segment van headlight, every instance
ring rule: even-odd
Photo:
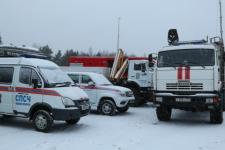
[[[119,95],[123,97],[126,97],[126,93],[124,92],[120,92]]]
[[[71,106],[75,106],[74,102],[72,101],[73,100],[67,97],[62,97],[62,101],[65,106],[67,107]]]

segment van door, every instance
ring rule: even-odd
[[[26,114],[28,113],[32,105],[36,103],[42,103],[43,99],[43,97],[42,93],[43,89],[41,89],[43,85],[42,83],[43,83],[39,75],[35,70],[34,68],[30,67],[20,67],[19,70],[19,76],[17,80],[16,86],[13,98],[14,98],[13,107],[14,111],[18,112],[16,113]],[[32,79],[37,79],[38,81],[38,88],[33,88],[32,81]]]
[[[12,104],[12,99],[14,88],[13,81],[14,71],[14,67],[2,66],[0,66],[0,113],[13,113]]]
[[[89,75],[81,75],[80,85],[80,89],[81,87],[88,95],[90,99],[90,102],[91,106],[96,106],[97,104],[96,105],[97,99],[97,90],[96,85],[89,85],[90,81],[91,82],[95,83],[94,82]]]

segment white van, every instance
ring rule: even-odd
[[[97,110],[101,113],[105,115],[113,115],[117,112],[115,111],[122,112],[126,112],[129,108],[129,102],[134,101],[134,97],[133,93],[130,89],[119,86],[114,86],[106,77],[101,74],[86,72],[68,72],[67,74],[69,75],[74,82],[75,83],[87,93],[90,99],[91,109],[93,110]]]
[[[42,59],[31,58],[17,57],[8,57],[6,58],[0,58],[0,114],[4,116],[16,116],[29,118],[33,123],[35,129],[39,131],[46,132],[50,129],[53,123],[53,120],[65,120],[69,124],[74,124],[78,122],[80,118],[88,114],[90,109],[89,100],[88,95],[81,89],[77,87],[72,87],[73,81],[54,63],[50,61]]]

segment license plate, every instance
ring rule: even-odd
[[[81,108],[82,110],[86,110],[89,109],[89,105],[82,105]]]
[[[191,99],[189,98],[176,98],[176,102],[191,102]]]

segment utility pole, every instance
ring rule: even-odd
[[[222,4],[221,0],[219,0],[220,14],[220,34],[222,42],[223,42],[223,23],[222,10]]]
[[[221,45],[219,45],[220,47],[220,78],[222,83],[221,92],[222,96],[221,94],[222,98],[222,107],[224,112],[225,108],[225,81],[224,83],[225,79],[224,66],[225,65],[224,60],[224,49],[223,34],[223,24],[222,9],[222,4],[221,0],[219,0],[219,9],[220,13],[219,11],[220,15],[220,40],[221,40],[219,44]]]
[[[121,18],[119,16],[118,21],[118,32],[117,45],[117,50],[119,50],[120,46],[120,20]]]
[[[0,46],[2,44],[1,35],[0,37]]]

